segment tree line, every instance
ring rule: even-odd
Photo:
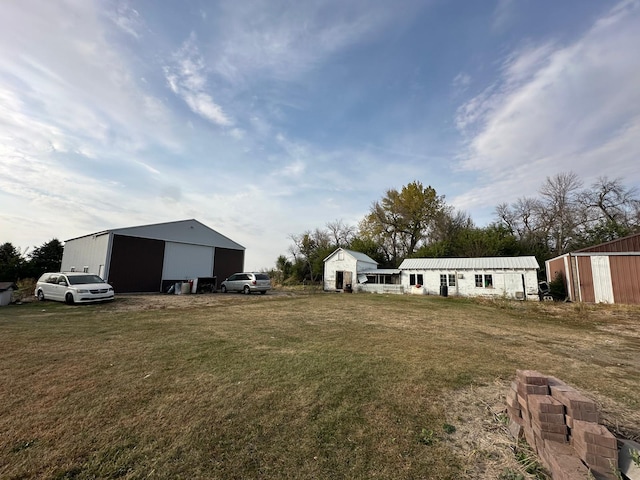
[[[57,239],[53,239],[39,247],[35,247],[32,251],[22,251],[9,242],[0,245],[0,281],[10,281],[15,282],[21,279],[37,278],[42,274],[48,271],[59,271],[61,266],[63,251],[63,244]]]
[[[322,278],[324,259],[337,248],[341,247],[365,253],[380,264],[380,268],[397,268],[404,258],[421,257],[478,257],[534,255],[543,268],[545,260],[565,253],[640,232],[640,200],[636,189],[626,187],[621,180],[602,177],[586,187],[576,173],[570,172],[547,177],[534,197],[522,197],[511,203],[502,203],[496,206],[494,220],[487,227],[477,227],[470,216],[463,211],[458,211],[446,203],[444,195],[439,195],[433,187],[414,181],[399,189],[388,189],[381,198],[372,204],[367,215],[355,227],[340,220],[327,223],[325,227],[290,235],[291,244],[287,253],[279,256],[271,273],[277,281],[288,283],[315,282]]]

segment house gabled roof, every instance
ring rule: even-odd
[[[398,268],[401,270],[482,270],[493,269],[497,270],[504,269],[539,269],[539,264],[534,256],[522,256],[518,257],[487,257],[465,258],[417,258],[405,259]]]
[[[324,263],[340,251],[342,251],[348,254],[354,258],[359,261],[370,263],[377,265],[379,264],[367,255],[363,253],[351,250],[345,249],[340,247],[333,252],[323,260]]]
[[[173,242],[209,246],[239,250],[246,250],[243,246],[198,221],[194,219],[176,221],[146,225],[113,229],[99,232],[67,240],[69,241],[90,236],[97,236],[111,233],[121,235],[163,240]]]

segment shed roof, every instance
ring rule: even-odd
[[[378,263],[367,255],[363,253],[347,249],[340,247],[333,252],[322,261],[325,262],[337,253],[337,252],[342,251],[354,257],[357,261],[361,261],[378,265]]]
[[[13,282],[0,282],[0,292],[10,290],[16,290],[18,289],[17,285]]]
[[[631,235],[597,245],[588,247],[575,251],[575,253],[590,252],[636,252],[640,251],[640,233],[636,233]]]
[[[539,269],[539,264],[534,256],[522,256],[518,257],[487,257],[465,258],[417,258],[405,259],[398,268],[402,270],[475,270],[498,269]]]

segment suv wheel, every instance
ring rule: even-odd
[[[250,292],[250,287],[247,285],[245,285],[243,289],[243,293],[247,295],[248,295],[252,292]]]
[[[227,291],[227,289],[225,285],[222,285],[221,288],[221,293],[226,293]]]
[[[37,295],[37,299],[40,301],[44,301],[45,299],[45,298],[44,294],[42,290],[38,290]]]

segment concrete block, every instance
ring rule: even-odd
[[[549,387],[546,385],[527,384],[523,383],[518,383],[518,392],[522,397],[526,398],[530,395],[549,395]]]
[[[531,412],[531,417],[532,421],[540,423],[552,423],[556,424],[565,425],[566,423],[565,414],[557,414],[538,412]]]
[[[568,427],[563,424],[552,423],[542,422],[537,422],[534,420],[532,420],[532,424],[536,426],[540,431],[546,431],[552,433],[559,433],[565,435],[569,435]]]
[[[570,387],[556,386],[550,386],[551,396],[563,404],[567,409],[571,409],[574,413],[579,410],[583,412],[598,412],[597,404],[595,402],[574,389]],[[575,418],[575,415],[571,415]]]
[[[612,449],[617,449],[617,439],[605,426],[588,422],[580,421],[574,419],[571,434],[580,442],[593,444]]]
[[[536,410],[543,413],[564,414],[565,410],[565,406],[559,401],[555,399],[549,395],[536,395],[532,394],[527,397],[529,408],[532,412]]]
[[[616,463],[618,459],[618,449],[614,449],[601,446],[589,443],[585,443],[577,437],[573,436],[572,439],[572,444],[574,448],[580,457],[586,460],[586,454],[594,455],[605,458],[615,459]]]
[[[587,411],[579,409],[574,409],[567,407],[567,413],[573,420],[577,420],[594,423],[599,423],[600,417],[599,412],[595,411]]]
[[[516,375],[518,382],[523,384],[540,385],[548,385],[548,377],[544,375],[539,372],[532,370],[516,370]]]

